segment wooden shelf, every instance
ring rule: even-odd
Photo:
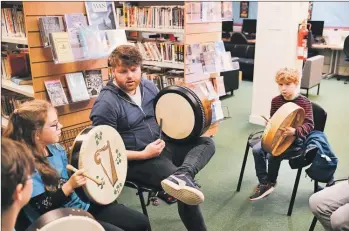
[[[26,45],[28,44],[27,39],[26,37],[10,37],[2,36],[1,42],[3,42],[15,44],[22,44]]]
[[[133,31],[150,32],[164,33],[179,33],[183,34],[184,33],[184,29],[180,29],[164,28],[146,28],[128,27],[121,27],[117,29],[123,29],[127,31]]]
[[[146,65],[151,65],[161,67],[167,68],[182,69],[184,70],[184,63],[175,63],[165,62],[149,61],[143,61],[143,64]]]
[[[7,127],[8,121],[8,119],[3,116],[1,116],[1,123],[2,127]]]
[[[2,83],[1,87],[6,89],[12,91],[25,95],[30,97],[34,97],[34,93],[33,86],[31,85],[19,85],[9,80],[2,79]]]

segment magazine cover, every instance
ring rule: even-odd
[[[70,94],[72,103],[73,102],[77,102],[86,100],[90,99],[90,97],[87,90],[82,72],[77,72],[75,73],[71,73],[65,74],[66,81]]]
[[[44,81],[45,86],[47,90],[51,103],[54,107],[63,105],[68,104],[68,101],[64,91],[60,80],[52,80],[50,81]]]
[[[102,74],[101,70],[86,70],[85,73],[85,81],[87,89],[88,92],[91,98],[93,97],[97,97],[103,87],[103,83]]]
[[[86,1],[85,4],[88,19],[89,25],[97,25],[100,30],[111,30],[116,29],[116,24],[115,20],[116,18],[114,2],[90,2]]]

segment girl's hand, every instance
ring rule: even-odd
[[[68,181],[62,186],[62,189],[66,196],[70,195],[74,190],[74,189],[82,186],[86,184],[86,177],[82,175],[86,172],[85,171],[84,169],[80,169],[72,175]]]

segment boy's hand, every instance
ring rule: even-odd
[[[290,136],[295,136],[296,129],[291,127],[285,127],[287,128],[283,128],[280,130],[284,131],[282,135],[285,137]]]

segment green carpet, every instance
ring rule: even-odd
[[[296,170],[289,169],[288,161],[283,161],[280,169],[277,187],[273,193],[265,199],[249,203],[248,198],[257,184],[257,180],[255,175],[253,157],[249,155],[241,191],[236,193],[236,188],[248,135],[252,132],[264,129],[260,126],[253,125],[248,122],[249,115],[251,110],[252,92],[252,83],[242,81],[234,96],[224,99],[221,104],[228,106],[232,119],[224,121],[220,124],[218,133],[215,137],[216,147],[216,153],[208,165],[198,174],[197,178],[205,195],[205,201],[201,207],[209,231],[285,231],[304,231],[308,230],[313,217],[308,207],[308,201],[313,189],[313,183],[303,172],[294,206],[292,217],[286,215],[296,174]],[[339,165],[335,177],[340,178],[347,177],[349,173],[349,85],[335,79],[321,81],[320,96],[316,96],[316,87],[310,91],[309,99],[321,105],[328,113],[328,117],[325,132],[334,151],[339,159]],[[152,226],[154,231],[180,231],[185,230],[177,212],[176,204],[170,206],[162,201],[159,206],[148,206],[148,211]],[[130,207],[141,211],[140,203],[134,189],[124,188],[119,201]],[[319,223],[315,230],[323,230]]]

